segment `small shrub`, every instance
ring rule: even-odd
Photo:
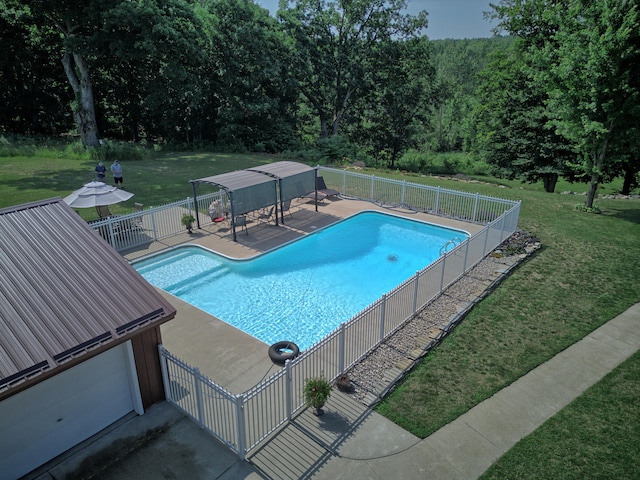
[[[417,173],[428,173],[433,165],[428,153],[415,150],[408,150],[396,163],[396,167],[402,170]]]
[[[152,150],[139,145],[120,141],[110,140],[106,140],[101,146],[93,148],[88,148],[88,150],[92,160],[97,161],[127,160],[132,161],[149,159],[151,156]]]
[[[595,205],[591,207],[588,207],[584,204],[576,204],[575,206],[575,210],[587,213],[596,214],[600,214],[603,212],[602,211],[599,207]]]

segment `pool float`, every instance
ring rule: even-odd
[[[295,343],[288,341],[281,341],[275,343],[269,347],[269,356],[271,360],[275,363],[279,365],[284,365],[287,360],[291,360],[298,356],[300,352],[299,347]]]

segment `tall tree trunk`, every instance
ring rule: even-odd
[[[636,178],[636,172],[632,166],[631,160],[624,168],[624,177],[622,189],[620,194],[626,195],[630,195],[631,190],[636,186],[635,176]]]
[[[74,117],[82,140],[83,145],[94,147],[99,145],[97,124],[95,113],[95,106],[92,86],[88,66],[83,56],[79,54],[73,54],[66,52],[63,57],[62,62],[69,82],[74,92],[76,99],[76,103],[73,108]]]
[[[320,118],[321,138],[328,138],[329,134],[328,133],[328,123],[325,117],[321,115]]]
[[[544,174],[543,179],[543,183],[545,191],[549,193],[553,193],[555,191],[555,187],[558,179],[558,174],[556,173],[547,173],[549,174]]]
[[[609,139],[611,132],[611,127],[609,130],[605,138],[600,152],[593,151],[594,159],[592,171],[592,175],[589,189],[587,193],[587,197],[584,205],[588,208],[592,208],[594,200],[596,195],[602,169],[607,152]]]

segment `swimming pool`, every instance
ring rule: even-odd
[[[286,340],[294,342],[303,350],[318,342],[340,325],[437,259],[443,246],[454,239],[465,240],[469,233],[378,212],[362,212],[276,249],[248,260],[231,259],[197,246],[186,246],[134,263],[134,267],[147,281],[268,344]]]

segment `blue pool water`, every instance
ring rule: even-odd
[[[304,351],[382,296],[437,259],[444,244],[455,238],[463,240],[469,237],[467,233],[376,212],[366,212],[354,216],[269,252],[248,260],[233,260],[199,247],[180,247],[169,252],[135,263],[134,268],[150,283],[215,316],[268,344],[284,340],[294,341]]]

